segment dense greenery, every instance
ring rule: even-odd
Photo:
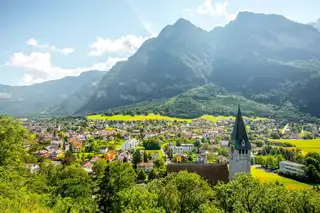
[[[221,183],[213,187],[209,185],[206,181],[196,174],[183,171],[177,174],[159,175],[164,166],[162,158],[154,161],[155,168],[150,172],[147,184],[137,184],[141,180],[147,179],[143,172],[136,173],[130,163],[123,163],[119,161],[108,162],[102,159],[94,163],[93,174],[89,175],[78,163],[72,162],[68,165],[55,166],[50,160],[40,161],[38,172],[31,173],[24,161],[26,154],[22,148],[23,138],[29,137],[27,133],[19,123],[7,117],[0,116],[0,145],[1,150],[0,167],[0,212],[42,212],[63,213],[74,212],[124,212],[128,213],[139,212],[152,212],[159,213],[170,212],[174,213],[181,212],[185,213],[242,212],[320,212],[320,194],[319,190],[293,191],[288,190],[279,184],[263,184],[249,175],[240,175],[234,180],[226,184]],[[318,160],[319,155],[312,154],[305,159],[312,165]]]
[[[121,114],[132,115],[141,114],[146,112],[149,113],[158,113],[162,115],[167,115],[172,117],[189,118],[194,118],[199,117],[205,114],[216,115],[235,115],[237,105],[241,104],[243,115],[250,116],[255,116],[300,121],[302,120],[316,122],[320,123],[320,119],[315,118],[307,114],[302,113],[289,102],[287,102],[280,107],[275,105],[259,103],[248,99],[242,96],[230,93],[225,90],[220,88],[213,84],[205,84],[205,85],[191,89],[175,97],[166,100],[156,100],[129,105],[110,109],[104,114],[107,115]]]

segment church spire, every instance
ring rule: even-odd
[[[241,114],[240,105],[238,105],[238,110],[235,122],[232,133],[231,138],[231,144],[233,144],[234,145],[236,150],[251,150],[251,145],[248,138],[246,131],[246,127]]]

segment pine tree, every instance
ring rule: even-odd
[[[145,150],[144,153],[143,158],[145,163],[148,162],[147,152]]]

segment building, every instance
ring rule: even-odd
[[[184,170],[196,173],[205,179],[211,184],[215,185],[218,181],[227,182],[229,180],[234,178],[236,173],[244,172],[245,173],[250,173],[251,159],[250,160],[251,152],[251,145],[248,139],[246,131],[244,122],[241,114],[240,107],[239,107],[236,119],[231,136],[231,140],[229,144],[230,155],[229,164],[229,170],[226,162],[221,163],[206,163],[206,157],[204,153],[197,156],[197,163],[183,163],[178,159],[175,161],[181,163],[171,163],[167,164],[167,170],[168,174],[178,172]]]
[[[282,161],[280,162],[279,163],[279,172],[285,174],[294,175],[303,176],[305,175],[305,171],[304,169],[305,165],[289,161]]]
[[[128,140],[122,144],[121,150],[123,151],[128,150],[132,150],[136,148],[139,144],[139,141],[135,139],[130,139]]]
[[[207,151],[203,150],[203,151],[198,154],[197,153],[196,162],[199,163],[207,163]]]
[[[82,146],[83,146],[81,142],[74,138],[71,138],[70,141],[70,149],[73,153],[77,153],[81,152]]]
[[[176,146],[172,144],[169,144],[168,146],[172,151],[175,154],[181,154],[193,151],[194,147],[194,144],[181,144],[181,146]]]
[[[233,129],[231,136],[231,139],[229,145],[229,179],[233,179],[235,177],[236,173],[250,173],[251,161],[251,145],[248,139],[248,137],[246,131],[246,127],[241,114],[240,107],[239,105],[238,110],[238,111]]]
[[[196,163],[170,163],[168,164],[167,165],[167,170],[168,174],[172,173],[176,173],[180,171],[185,170],[191,173],[195,172],[196,173],[208,181],[208,183],[214,185],[218,183],[218,181],[221,181],[226,183],[228,180],[228,171],[227,164],[214,163],[206,163],[202,164]]]
[[[101,147],[99,151],[101,153],[99,154],[104,154],[108,152],[108,147],[104,147],[106,146],[102,147]]]
[[[137,169],[140,170],[144,170],[146,172],[150,172],[153,168],[153,163],[149,162],[145,162],[143,163],[138,163],[137,165]]]

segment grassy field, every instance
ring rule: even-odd
[[[276,140],[270,139],[270,141],[279,142],[286,142],[290,143],[294,145],[298,148],[302,149],[303,152],[316,152],[320,153],[320,139],[318,138],[319,139],[307,140],[299,140],[301,139],[295,140],[290,140],[284,139]]]
[[[109,120],[128,121],[148,120],[162,120],[175,121],[173,120],[181,121],[185,121],[189,122],[193,120],[194,119],[187,119],[171,117],[158,115],[154,114],[144,115],[137,115],[133,116],[127,115],[119,115],[107,116],[99,114],[97,115],[92,115],[88,116],[89,121],[90,120]],[[204,115],[199,118],[214,122],[225,119],[233,119],[236,117],[230,116],[216,116],[208,115]],[[247,119],[254,120],[264,120],[268,118],[263,118],[257,117],[255,118],[249,118]]]
[[[159,156],[162,157],[163,157],[164,154],[162,150],[146,150],[147,154],[151,154],[151,155],[155,153],[159,153]]]
[[[261,169],[251,167],[251,174],[258,179],[263,182],[271,182],[273,183],[277,181],[285,186],[286,188],[291,189],[301,190],[302,189],[307,189],[312,188],[312,186],[307,184],[303,183],[287,178],[280,176],[276,174],[267,172]]]
[[[110,120],[125,121],[129,121],[148,120],[166,120],[175,121],[173,120],[182,121],[191,121],[191,119],[174,118],[174,117],[163,116],[154,114],[144,115],[137,115],[133,116],[127,115],[121,115],[105,116],[100,114],[98,115],[92,115],[88,116],[88,119],[91,120]]]

